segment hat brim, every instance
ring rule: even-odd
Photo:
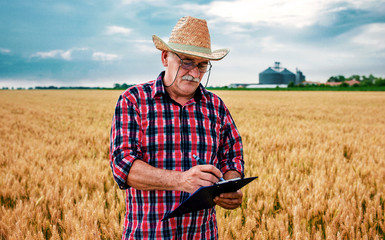
[[[207,52],[207,49],[203,50],[197,47],[190,46],[179,44],[173,44],[175,46],[170,46],[171,44],[169,44],[165,43],[162,39],[155,35],[152,36],[152,37],[154,44],[156,48],[162,51],[169,51],[183,54],[192,56],[196,58],[201,58],[216,61],[223,59],[229,52],[231,50],[227,49],[221,49],[213,51]]]

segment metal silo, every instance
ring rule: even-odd
[[[284,70],[279,73],[282,74],[282,84],[289,84],[291,82],[295,83],[296,81],[296,75],[290,71],[285,68]]]
[[[282,84],[282,75],[278,72],[274,70],[270,67],[264,71],[260,73],[259,74],[259,84]]]
[[[303,71],[301,71],[297,69],[296,70],[296,85],[301,84],[304,80],[305,82],[305,77],[302,72]]]

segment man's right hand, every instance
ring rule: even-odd
[[[210,186],[218,182],[218,178],[223,177],[223,175],[219,169],[212,165],[197,165],[186,171],[182,173],[181,182],[181,190],[187,192],[192,193],[199,189],[200,187],[205,186]]]

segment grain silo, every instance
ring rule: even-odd
[[[282,75],[282,82],[280,83],[285,84],[289,84],[290,82],[295,83],[296,77],[296,75],[290,71],[285,68],[284,70],[279,73]]]
[[[282,82],[282,75],[277,71],[269,67],[269,68],[259,74],[259,84],[281,84]],[[274,68],[279,68],[279,64],[276,63],[276,67]]]
[[[270,67],[264,71],[259,74],[259,84],[262,85],[287,85],[291,82],[295,84],[297,82],[296,80],[296,76],[297,75],[285,68],[281,71],[280,62],[275,62],[275,64],[274,68]]]
[[[305,77],[302,72],[303,71],[301,71],[297,69],[296,70],[296,80],[295,84],[298,85],[302,83],[304,80],[305,82]]]

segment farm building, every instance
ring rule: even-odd
[[[259,84],[254,83],[248,84],[250,83],[234,83],[229,85],[229,88],[277,88],[275,87],[283,88],[287,88],[289,83],[293,82],[296,86],[305,81],[305,77],[302,72],[296,69],[296,75],[292,72],[285,68],[281,71],[280,62],[275,62],[275,66],[267,68],[267,69],[259,74]]]
[[[275,64],[274,68],[270,67],[264,71],[259,74],[259,84],[263,85],[265,84],[270,85],[274,84],[277,85],[282,85],[280,84],[288,85],[291,81],[295,84],[299,84],[305,80],[305,76],[302,73],[302,72],[297,69],[295,74],[285,68],[281,71],[280,62],[275,62]]]

